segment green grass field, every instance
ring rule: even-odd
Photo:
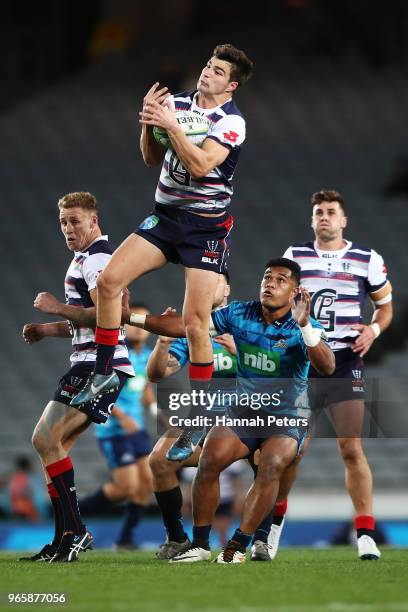
[[[384,549],[382,559],[376,562],[360,561],[352,547],[331,549],[288,549],[280,551],[275,561],[269,563],[249,562],[240,565],[226,566],[207,563],[183,564],[170,564],[153,560],[152,553],[140,552],[117,553],[97,551],[85,553],[76,564],[34,564],[17,562],[15,554],[4,553],[0,555],[0,573],[1,611],[13,608],[58,609],[64,608],[70,611],[154,611],[195,612],[232,610],[238,612],[310,612],[314,611],[345,612],[393,612],[408,611],[408,551]],[[66,593],[67,604],[7,604],[8,592]]]

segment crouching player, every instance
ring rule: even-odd
[[[246,497],[241,524],[216,561],[223,563],[237,563],[245,560],[245,551],[257,527],[274,506],[279,491],[279,481],[285,470],[296,458],[307,432],[307,417],[309,413],[307,399],[307,376],[310,363],[326,377],[334,372],[334,355],[322,338],[323,329],[320,324],[310,318],[310,299],[306,290],[299,288],[300,268],[296,263],[284,258],[268,261],[261,285],[259,301],[233,303],[212,313],[213,333],[232,333],[237,349],[237,380],[239,393],[249,395],[258,391],[263,387],[269,390],[285,388],[280,400],[279,409],[271,408],[271,416],[279,416],[283,423],[302,415],[295,424],[271,426],[256,435],[244,427],[219,426],[212,429],[206,439],[193,489],[193,540],[190,548],[174,557],[170,562],[192,562],[210,559],[209,536],[219,496],[219,473],[234,461],[249,456],[259,449],[259,463],[256,478]],[[175,336],[183,334],[181,321],[171,317],[150,317],[138,320],[139,324],[156,333],[167,333]],[[243,417],[241,409],[229,408],[229,416],[233,419]],[[300,299],[294,302],[299,293]]]

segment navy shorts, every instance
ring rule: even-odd
[[[336,364],[336,368],[334,374],[329,378],[322,376],[315,370],[311,367],[309,373],[309,390],[312,409],[317,410],[340,402],[352,400],[364,400],[365,396],[364,363],[361,357],[348,348],[334,352]]]
[[[94,362],[83,362],[74,365],[60,380],[58,387],[54,395],[53,399],[66,405],[69,405],[71,400],[82,390],[91,374],[94,372]],[[106,422],[110,414],[116,400],[123,386],[129,377],[128,375],[119,370],[114,370],[119,377],[120,383],[119,388],[116,392],[103,395],[94,402],[90,402],[81,407],[75,408],[84,413],[95,423],[101,424]]]
[[[233,223],[233,217],[227,212],[217,217],[204,217],[187,211],[164,206],[156,205],[155,210],[143,221],[135,232],[160,249],[168,261],[176,264],[181,263],[184,267],[208,270],[223,274],[227,268]]]
[[[107,462],[110,469],[114,469],[136,463],[141,458],[151,453],[152,445],[150,437],[146,430],[140,430],[134,433],[103,438],[98,438],[99,447]]]
[[[218,506],[216,512],[216,516],[220,516],[231,517],[233,514],[234,501],[232,500],[228,500],[230,501],[222,501]]]
[[[249,451],[248,456],[253,455],[257,449],[261,448],[262,444],[267,440],[273,437],[287,437],[295,439],[298,443],[298,447],[296,456],[301,452],[304,442],[309,430],[309,426],[308,419],[292,415],[276,415],[276,423],[267,424],[267,417],[273,415],[260,411],[255,411],[251,410],[249,413],[245,412],[239,415],[239,418],[256,418],[258,414],[260,418],[264,419],[264,425],[254,427],[250,427],[245,425],[230,427],[240,439],[240,441],[248,447]],[[232,411],[228,411],[228,417],[237,418],[237,414]]]

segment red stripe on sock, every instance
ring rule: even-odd
[[[369,515],[360,515],[355,517],[354,521],[355,529],[365,529],[374,530],[375,528],[375,520],[373,516]]]
[[[47,486],[48,493],[50,498],[59,498],[59,495],[53,483],[48,483]]]
[[[95,342],[99,344],[107,345],[111,346],[115,346],[118,344],[119,334],[119,328],[111,329],[105,329],[100,327],[96,327],[95,336]]]
[[[276,516],[281,517],[285,515],[287,511],[287,507],[288,503],[286,498],[284,501],[276,503],[273,511],[273,515]]]
[[[206,381],[211,380],[214,368],[214,363],[213,362],[207,363],[202,364],[192,363],[189,364],[189,376],[190,380],[199,380]]]
[[[46,469],[50,477],[51,478],[56,476],[73,468],[72,462],[69,456],[63,459],[48,465]]]

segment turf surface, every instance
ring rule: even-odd
[[[88,611],[195,612],[232,610],[238,612],[395,612],[408,611],[408,551],[385,549],[381,561],[359,561],[353,548],[337,548],[331,549],[283,549],[272,563],[250,562],[241,565],[225,566],[203,562],[192,564],[170,564],[152,559],[152,553],[142,552],[115,553],[104,551],[94,551],[83,554],[78,562],[69,564],[18,563],[16,554],[4,553],[0,554],[0,610],[15,608],[56,609],[70,611]],[[8,604],[7,595],[11,593],[66,593],[67,604]]]

